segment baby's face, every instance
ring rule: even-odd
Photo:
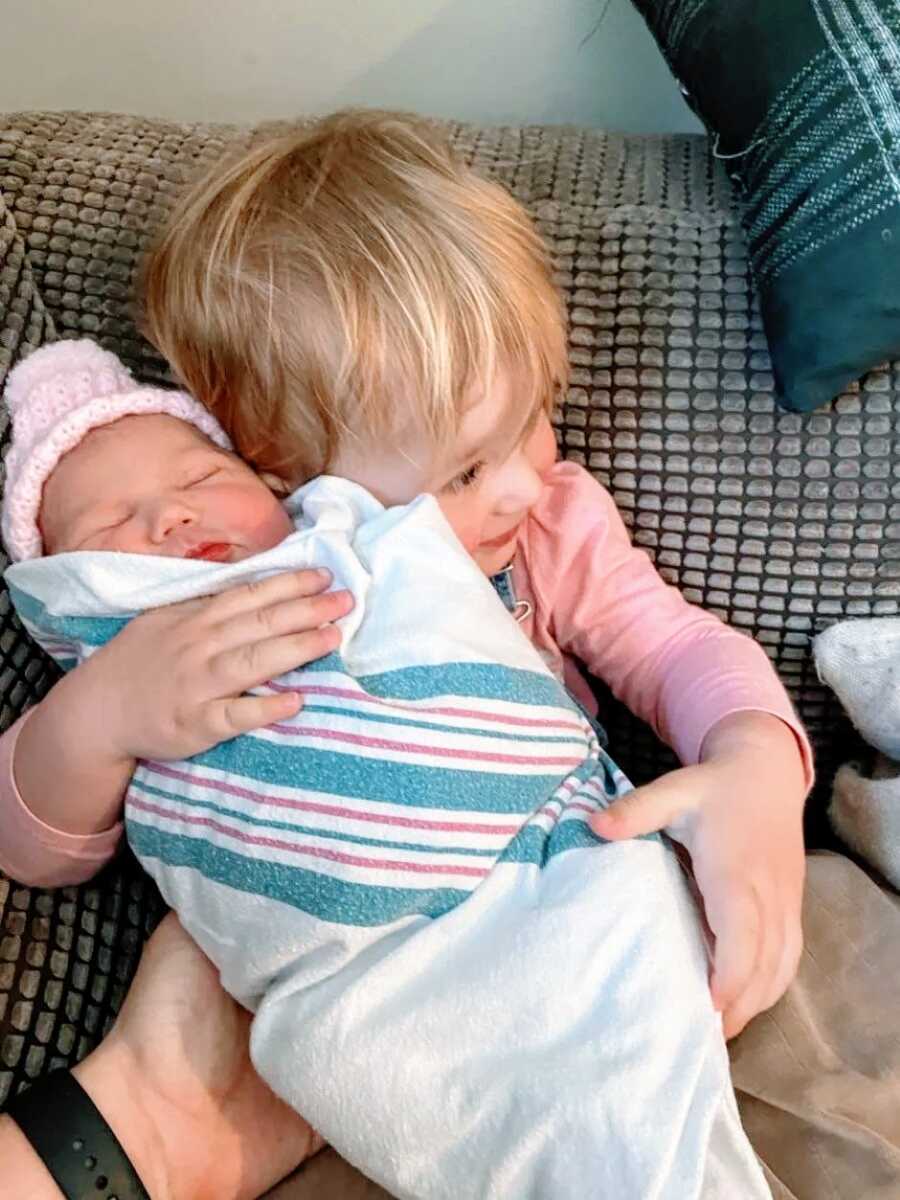
[[[46,555],[77,550],[100,550],[235,562],[275,546],[292,531],[286,511],[263,481],[237,457],[213,445],[195,426],[166,414],[132,415],[90,431],[76,448],[62,458],[44,486],[40,516],[40,527]]]

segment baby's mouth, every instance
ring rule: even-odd
[[[232,543],[222,542],[205,542],[193,547],[186,552],[184,557],[190,559],[198,559],[213,562],[224,562],[230,559],[232,551]]]

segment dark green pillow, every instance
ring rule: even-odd
[[[714,146],[745,200],[745,226],[780,403],[790,410],[806,411],[828,402],[872,367],[900,355],[900,4],[895,0],[634,0],[662,49],[687,98],[714,138]]]

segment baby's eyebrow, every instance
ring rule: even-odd
[[[193,461],[202,458],[209,458],[213,457],[220,461],[230,462],[235,461],[241,461],[235,453],[211,443],[207,445],[196,445],[185,449],[181,456],[182,461]]]

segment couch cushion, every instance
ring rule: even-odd
[[[896,284],[900,273],[900,9],[894,0],[788,3],[780,0],[635,0],[696,112],[715,136],[717,149],[745,199],[744,220],[780,397],[787,408],[806,411],[831,400],[862,373],[900,352],[900,309]]]

